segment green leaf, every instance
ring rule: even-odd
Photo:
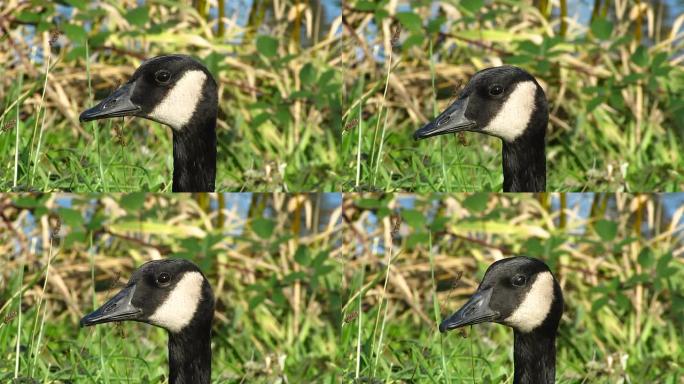
[[[401,216],[405,222],[411,226],[412,228],[417,229],[423,228],[426,222],[425,218],[422,212],[414,209],[406,209],[401,211]]]
[[[40,196],[26,195],[22,196],[18,196],[13,199],[13,204],[20,208],[37,208],[41,207],[44,208],[45,206],[46,198],[50,195],[46,195],[48,194]]]
[[[77,8],[81,10],[85,10],[87,6],[87,1],[83,0],[66,0],[64,1],[72,6]]]
[[[520,50],[528,53],[534,55],[538,54],[540,50],[539,46],[537,45],[533,42],[529,40],[524,40],[524,41],[519,42],[518,47]]]
[[[463,8],[468,11],[472,13],[474,13],[480,9],[484,4],[484,0],[461,0],[460,5]]]
[[[320,251],[316,256],[310,263],[310,267],[317,269],[317,268],[321,267],[324,263],[329,257],[329,253],[325,251]]]
[[[652,252],[650,248],[646,247],[647,248],[642,249],[638,256],[638,263],[644,268],[649,268],[653,265],[655,260]]]
[[[65,236],[63,245],[66,247],[71,247],[75,245],[76,244],[85,243],[86,241],[86,236],[84,231],[76,230],[78,231],[72,231],[70,232]]]
[[[638,66],[642,67],[646,67],[648,65],[649,59],[648,51],[645,47],[641,46],[639,46],[636,50],[631,56],[631,61]]]
[[[666,270],[670,262],[672,261],[673,257],[672,253],[667,253],[658,259],[656,269],[656,274],[660,277],[668,277],[663,275],[667,274],[666,273]]]
[[[355,204],[357,207],[362,209],[367,210],[377,209],[382,207],[386,205],[385,204],[382,200],[366,198],[356,200]]]
[[[416,245],[423,244],[428,244],[429,240],[429,234],[425,232],[421,232],[419,233],[413,233],[409,235],[406,239],[406,246],[410,249],[415,248]]]
[[[473,212],[479,212],[483,211],[486,207],[489,199],[489,193],[473,193],[467,197],[463,202],[463,206],[467,209]]]
[[[270,36],[264,35],[259,35],[256,40],[256,46],[258,51],[263,55],[267,57],[272,57],[276,55],[278,46],[278,40]]]
[[[260,237],[264,239],[270,238],[273,233],[275,226],[275,222],[272,220],[264,218],[257,218],[251,221],[251,227],[252,231]]]
[[[420,33],[422,29],[422,19],[416,14],[412,12],[400,12],[396,14],[396,17],[403,26],[406,29],[414,33]]]
[[[506,59],[507,64],[525,64],[534,61],[534,57],[530,55],[524,54],[520,54],[518,55],[511,56]]]
[[[596,96],[587,103],[587,112],[591,112],[597,107],[604,102],[605,98],[606,97],[600,96]]]
[[[543,73],[549,71],[551,64],[548,60],[541,60],[537,62],[537,71],[541,73]]]
[[[447,222],[448,224],[450,220],[448,217],[441,216],[436,218],[432,221],[432,222],[429,227],[432,232],[437,232],[445,230]]]
[[[539,238],[530,238],[525,242],[524,249],[526,249],[526,254],[537,257],[544,255],[545,249],[541,242]]]
[[[661,66],[661,64],[665,63],[669,55],[665,52],[659,52],[653,57],[651,65],[651,69],[654,70]]]
[[[124,17],[129,23],[140,27],[144,26],[149,20],[149,6],[142,6],[133,9],[127,12]]]
[[[608,297],[604,296],[596,300],[592,303],[592,307],[591,310],[592,312],[596,312],[608,303],[609,300]]]
[[[427,32],[430,33],[437,33],[440,31],[441,27],[446,21],[446,17],[445,17],[441,15],[429,21],[426,27]]]
[[[264,302],[265,298],[265,295],[263,294],[259,294],[257,295],[256,295],[249,300],[249,306],[250,310],[253,310],[263,302]]]
[[[413,46],[417,46],[421,45],[425,38],[423,34],[413,33],[415,34],[411,34],[406,40],[405,39],[402,45],[402,50],[405,51],[409,49],[409,48]]]
[[[135,193],[123,194],[119,202],[120,206],[129,212],[133,212],[139,210],[143,207],[145,201],[146,193],[138,192]]]
[[[290,122],[293,120],[290,111],[289,107],[286,105],[280,105],[276,110],[276,112],[272,115],[273,121],[276,125],[283,128],[289,126]]]
[[[254,128],[258,128],[259,127],[270,118],[271,114],[267,112],[263,112],[253,118],[251,122],[251,126]]]
[[[612,221],[602,219],[594,223],[594,228],[596,232],[603,241],[610,241],[614,240],[617,234],[617,223]]]
[[[59,207],[57,211],[63,223],[67,224],[71,227],[78,227],[82,226],[83,222],[83,218],[80,211],[70,208]]]
[[[301,265],[306,266],[310,263],[310,257],[308,247],[300,245],[297,249],[294,258],[297,263]]]
[[[296,281],[299,280],[304,280],[308,277],[306,273],[301,271],[296,271],[298,272],[292,272],[285,276],[282,281],[281,283],[284,285],[290,285]]]
[[[79,45],[75,46],[69,51],[65,57],[66,61],[72,61],[86,57],[85,56],[86,51],[84,45]]]
[[[379,4],[379,3],[375,1],[365,0],[359,0],[355,5],[355,9],[361,11],[375,11]]]
[[[32,12],[25,10],[23,10],[17,14],[16,19],[21,22],[26,23],[32,23],[30,24],[38,23],[41,19],[41,15],[38,13]]]
[[[600,18],[593,21],[591,25],[591,31],[593,35],[599,39],[604,40],[609,39],[612,33],[613,23],[605,19]]]
[[[312,63],[306,63],[301,69],[299,73],[299,77],[302,85],[309,85],[314,83],[316,79],[316,70]]]
[[[61,26],[65,35],[73,42],[85,42],[87,39],[87,34],[83,27],[78,25],[72,24],[65,24]]]
[[[626,311],[630,309],[631,307],[631,303],[629,299],[623,294],[622,293],[618,293],[615,298],[615,300],[619,308]]]

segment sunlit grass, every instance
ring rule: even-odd
[[[355,181],[343,184],[344,191],[502,191],[501,140],[475,133],[435,137],[417,142],[412,139],[412,133],[444,110],[476,71],[504,64],[518,65],[534,75],[545,90],[550,108],[546,153],[548,191],[679,191],[684,183],[684,149],[681,130],[684,106],[677,96],[684,88],[684,74],[677,53],[683,44],[675,38],[684,16],[674,17],[667,26],[662,22],[637,26],[642,21],[623,15],[596,16],[589,25],[572,23],[559,33],[556,14],[545,15],[527,1],[468,2],[452,5],[447,2],[416,3],[408,7],[398,6],[391,11],[352,0],[344,11],[351,31],[345,38],[347,57],[345,61],[345,130],[342,140],[348,181],[354,171]],[[386,126],[384,140],[379,140],[372,130],[363,130],[353,119],[362,114],[366,126]],[[648,41],[635,41],[632,32],[642,29],[648,33]],[[390,67],[392,77],[388,91],[384,91]],[[651,11],[662,12],[651,5],[643,4]],[[360,100],[363,110],[358,111]]]
[[[347,361],[345,377],[359,382],[510,383],[513,378],[513,333],[510,328],[497,324],[480,324],[440,335],[437,327],[441,320],[459,308],[475,290],[487,267],[495,260],[513,255],[530,255],[544,259],[551,266],[563,289],[565,307],[557,341],[557,383],[589,382],[593,383],[638,382],[678,383],[684,370],[677,362],[683,357],[681,321],[684,264],[670,252],[681,247],[681,238],[670,236],[682,229],[681,223],[646,221],[643,212],[663,209],[657,195],[618,195],[605,206],[600,195],[595,197],[596,208],[588,215],[577,213],[577,207],[546,206],[531,195],[500,194],[423,196],[363,194],[346,196],[347,204],[354,213],[346,239],[349,244],[343,288],[346,297],[341,342]],[[666,215],[679,218],[684,208],[678,207]],[[634,228],[644,230],[642,235],[635,233]]]
[[[0,383],[18,379],[22,382],[164,383],[168,380],[167,334],[165,330],[145,324],[130,322],[79,328],[79,319],[112,297],[129,278],[132,270],[144,262],[157,257],[188,257],[200,266],[213,287],[217,303],[212,330],[212,383],[272,383],[276,381],[334,383],[337,376],[341,266],[334,258],[339,231],[339,206],[321,206],[323,197],[312,195],[247,195],[226,198],[249,201],[250,213],[240,216],[234,210],[223,209],[224,226],[214,227],[219,210],[201,211],[205,204],[186,195],[141,195],[103,196],[62,195],[58,197],[19,196],[16,200],[5,196],[0,205],[7,207],[22,199],[23,204],[34,204],[38,211],[37,222],[26,210],[14,220],[20,236],[2,232],[0,246],[3,251],[0,298]],[[104,204],[113,209],[105,223],[99,222]],[[40,249],[41,234],[47,234],[50,248]],[[12,247],[23,242],[23,235],[32,246],[31,250]],[[86,222],[94,232],[80,232]],[[240,235],[226,235],[240,227]]]
[[[0,190],[97,191],[170,191],[173,170],[171,128],[137,117],[85,123],[78,122],[78,115],[127,80],[143,59],[162,54],[177,53],[194,55],[209,68],[219,84],[219,119],[217,127],[218,153],[216,187],[217,191],[335,191],[341,173],[339,154],[341,73],[336,64],[339,55],[335,30],[323,31],[339,22],[338,15],[324,15],[320,9],[308,16],[326,17],[325,21],[301,19],[300,44],[291,38],[293,23],[287,20],[289,3],[274,16],[272,7],[255,1],[253,14],[268,15],[257,27],[226,22],[221,32],[206,25],[206,20],[189,4],[155,3],[134,7],[96,9],[85,2],[69,8],[78,22],[39,34],[31,23],[13,23],[8,38],[0,40],[7,53],[0,67],[4,79],[0,84],[0,161]],[[100,25],[113,19],[122,21],[99,35]],[[52,17],[54,6],[35,17]],[[315,4],[309,4],[297,12],[304,12]],[[165,25],[162,32],[153,26]]]

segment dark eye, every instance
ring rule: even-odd
[[[503,88],[502,86],[498,85],[494,85],[489,88],[489,94],[493,96],[496,96],[502,94],[504,89]]]
[[[526,282],[526,276],[522,275],[515,275],[511,280],[512,285],[519,287],[524,286]]]
[[[155,73],[155,80],[160,83],[164,83],[168,82],[171,76],[170,72],[166,70],[160,70]]]
[[[165,272],[163,272],[156,276],[156,281],[158,285],[163,285],[167,284],[170,280],[171,278],[169,274]]]

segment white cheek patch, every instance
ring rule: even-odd
[[[177,333],[189,324],[193,317],[200,302],[203,282],[205,278],[198,272],[186,272],[167,298],[148,320],[153,324],[162,327],[173,333]]]
[[[512,142],[523,133],[530,119],[535,107],[535,98],[537,86],[533,81],[525,81],[518,84],[502,106],[497,114],[483,130],[485,132],[491,135],[499,137],[508,142]]]
[[[175,130],[179,130],[190,121],[202,96],[202,91],[207,75],[199,70],[192,70],[184,73],[183,75],[169,91],[164,99],[155,108],[148,116],[154,120],[170,126]]]
[[[549,313],[554,299],[554,284],[553,277],[550,272],[543,272],[538,274],[531,288],[527,293],[523,301],[511,315],[503,321],[503,323],[523,332],[527,333],[540,326]]]

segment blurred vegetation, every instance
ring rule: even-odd
[[[596,0],[592,2],[495,0],[429,1],[350,0],[344,4],[344,112],[343,145],[346,191],[402,190],[415,191],[500,191],[502,183],[500,139],[473,133],[441,137],[415,143],[411,134],[448,106],[475,71],[508,63],[521,67],[533,74],[545,89],[550,105],[550,123],[547,133],[548,191],[679,191],[684,185],[684,104],[683,37],[684,5],[680,0]],[[568,14],[568,4],[574,6],[574,14]]]
[[[83,124],[78,123],[79,113],[107,95],[119,84],[126,81],[143,60],[162,54],[179,53],[192,55],[207,65],[219,83],[219,101],[217,191],[333,191],[341,127],[341,111],[338,31],[341,18],[332,6],[325,7],[320,0],[249,1],[238,0],[178,2],[160,0],[104,2],[77,0],[57,2],[6,0],[0,10],[0,157],[4,165],[0,171],[0,190],[125,191],[170,191],[172,162],[171,130],[166,126],[141,119],[112,120]]]
[[[684,376],[684,331],[684,252],[681,195],[575,194],[490,194],[479,193],[429,196],[360,194],[345,194],[343,218],[347,225],[343,242],[347,246],[343,286],[345,298],[341,344],[346,361],[345,378],[355,382],[512,383],[512,330],[500,325],[479,325],[441,335],[436,325],[462,305],[476,288],[488,266],[497,259],[514,255],[529,255],[546,261],[560,281],[566,303],[557,341],[557,383],[652,383],[679,384]]]
[[[335,259],[339,253],[341,194],[163,195],[135,193],[119,195],[32,195],[0,196],[0,320],[0,382],[6,383],[19,377],[21,382],[82,383],[165,383],[168,368],[165,331],[145,324],[129,323],[78,329],[79,319],[116,292],[129,278],[133,269],[146,261],[165,257],[186,258],[198,264],[211,282],[217,299],[213,331],[213,383],[270,383],[335,382],[336,353],[341,320],[340,265]]]

